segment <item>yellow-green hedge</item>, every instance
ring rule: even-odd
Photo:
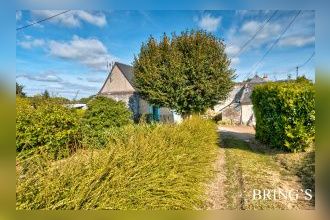
[[[81,138],[80,123],[80,119],[75,110],[68,109],[64,105],[53,100],[44,100],[39,102],[38,105],[33,105],[33,103],[26,98],[22,98],[16,97],[16,151],[25,154],[40,151],[46,152],[48,156],[54,159],[58,159],[69,156],[71,152],[75,151],[80,145]]]
[[[294,152],[303,150],[312,144],[315,138],[315,89],[313,83],[303,82],[276,82],[256,86],[252,93],[252,99],[254,111],[256,119],[256,138],[270,146]]]

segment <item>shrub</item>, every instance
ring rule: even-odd
[[[32,103],[28,99],[16,98],[16,151],[24,153],[38,151],[45,151],[51,158],[56,159],[66,157],[79,146],[81,139],[81,134],[79,128],[79,118],[75,111],[66,108],[62,105],[55,102],[49,101],[39,102],[37,107],[33,107]]]
[[[16,203],[17,209],[118,209],[122,210],[149,209],[197,209],[203,207],[205,199],[205,184],[212,177],[213,163],[216,158],[218,136],[213,122],[196,118],[191,118],[178,125],[164,124],[166,125],[154,124],[131,125],[115,129],[110,129],[111,138],[107,148],[96,150],[87,150],[78,152],[73,156],[58,163],[45,165],[45,169],[37,169],[38,165],[19,163],[17,167],[17,185],[16,190],[17,198]],[[39,164],[39,161],[32,164]],[[27,171],[23,170],[28,167]]]
[[[118,102],[112,99],[101,96],[98,96],[87,103],[88,108],[84,115],[84,122],[88,124],[92,129],[99,130],[106,128],[114,127],[118,127],[129,124],[131,121],[131,113],[128,109],[123,102]]]
[[[87,104],[88,108],[85,112],[83,118],[83,128],[85,137],[84,141],[86,145],[93,145],[91,147],[103,147],[107,141],[107,137],[106,130],[113,127],[118,127],[126,125],[132,123],[132,114],[123,102],[118,102],[112,99],[105,97],[101,96],[97,96],[91,100]]]
[[[256,120],[256,138],[263,142],[272,146],[295,152],[304,150],[307,147],[314,141],[315,135],[315,89],[313,84],[304,81],[303,82],[269,83],[256,86],[252,93],[252,99]]]

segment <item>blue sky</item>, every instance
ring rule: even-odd
[[[240,55],[236,55],[242,45],[254,35],[266,19],[272,15],[275,11],[234,11],[230,10],[208,11],[117,11],[71,11],[55,18],[16,32],[16,81],[24,85],[24,91],[29,95],[39,94],[46,89],[52,94],[72,98],[76,96],[85,97],[97,93],[107,76],[107,62],[117,61],[131,64],[135,55],[139,53],[140,46],[151,35],[158,38],[164,33],[180,32],[187,29],[203,29],[224,40],[227,46],[226,52],[232,60],[232,68],[236,69],[237,82],[253,76],[256,72],[260,75],[266,74],[272,80],[285,79],[290,74],[295,77],[295,66],[303,64],[315,52],[315,26],[314,19],[315,15],[313,11],[302,11],[292,25],[260,64],[255,66],[270,46],[280,35],[298,11],[278,11],[270,21],[246,47]],[[16,11],[16,28],[61,12],[55,10],[44,10],[40,11]],[[314,80],[314,56],[308,63],[299,69],[299,74],[304,74],[309,78]]]

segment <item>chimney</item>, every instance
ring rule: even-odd
[[[263,79],[266,81],[268,81],[268,77],[267,74],[264,74]]]

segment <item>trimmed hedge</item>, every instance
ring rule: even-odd
[[[16,152],[22,152],[21,155],[38,151],[42,151],[48,154],[48,156],[54,159],[58,159],[66,157],[76,150],[76,148],[80,147],[81,136],[80,125],[80,119],[75,111],[67,108],[56,101],[50,99],[41,101],[34,107],[33,103],[26,98],[22,98],[16,97]]]
[[[252,93],[252,100],[256,121],[256,138],[262,142],[274,147],[293,152],[302,151],[312,144],[315,139],[315,88],[313,84],[306,82],[279,82],[275,83],[269,83],[256,86]]]
[[[194,117],[178,125],[168,124],[148,124],[130,125],[119,128],[110,129],[108,146],[103,149],[77,151],[73,156],[55,163],[50,161],[41,161],[36,158],[26,161],[18,161],[16,168],[16,208],[28,210],[35,209],[89,210],[93,209],[132,210],[146,210],[200,209],[204,207],[206,199],[205,190],[206,184],[214,174],[213,164],[216,159],[218,145],[218,136],[214,122]],[[39,168],[41,163],[43,169]]]

